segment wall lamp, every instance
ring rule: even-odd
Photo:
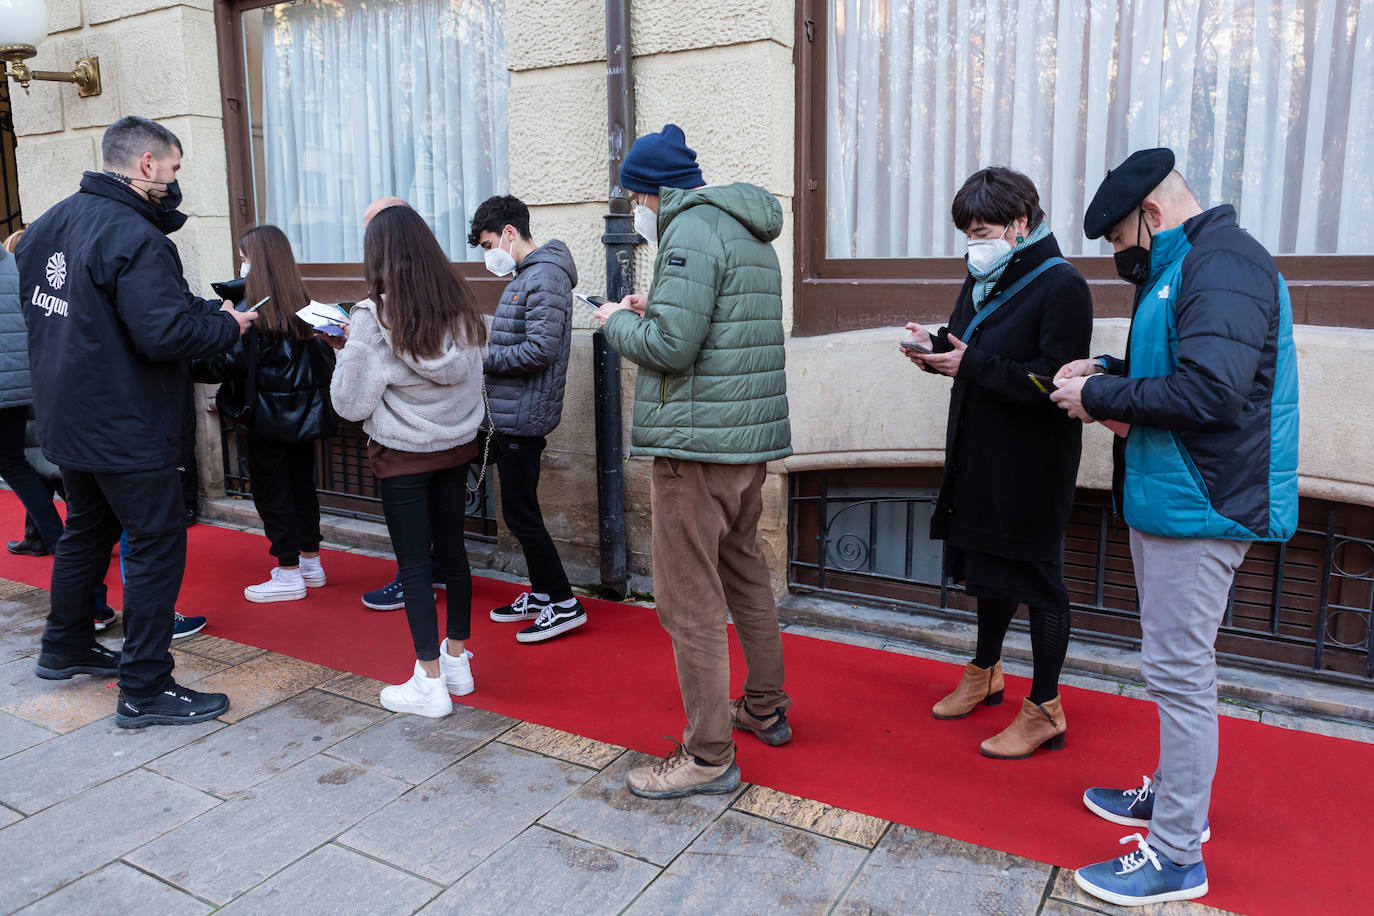
[[[47,37],[48,15],[45,0],[0,0],[0,60],[8,63],[9,78],[18,83],[28,93],[31,80],[75,83],[80,97],[89,97],[101,94],[101,81],[98,57],[80,58],[71,72],[31,70],[23,61],[37,54],[37,45]]]

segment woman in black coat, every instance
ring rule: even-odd
[[[246,430],[246,455],[253,498],[277,563],[266,582],[244,588],[245,599],[256,602],[295,601],[306,596],[308,588],[327,584],[318,551],[321,539],[319,506],[315,488],[315,440],[336,434],[338,421],[328,393],[335,363],[335,352],[314,334],[313,328],[295,314],[310,302],[286,235],[274,226],[264,225],[248,230],[239,241],[239,252],[245,271],[244,297],[249,308],[267,298],[258,308],[259,320],[226,355],[194,363],[193,374],[198,382],[223,383],[215,401],[221,413],[237,420]]]
[[[953,377],[943,481],[931,526],[931,537],[946,540],[945,572],[977,599],[978,637],[976,653],[954,691],[934,706],[933,715],[942,719],[966,717],[980,705],[995,706],[1002,700],[1001,645],[1018,604],[1028,605],[1034,661],[1033,688],[1010,727],[980,745],[983,755],[1007,759],[1025,758],[1039,747],[1062,748],[1066,725],[1057,687],[1070,632],[1070,607],[1063,579],[1063,547],[1080,457],[1082,425],[1057,411],[1047,396],[1058,367],[1089,353],[1093,311],[1088,287],[1080,273],[1064,260],[1048,227],[1033,183],[1018,171],[994,167],[973,174],[953,199],[953,222],[968,237],[968,274],[947,327],[933,335],[915,323],[903,350],[920,368]]]

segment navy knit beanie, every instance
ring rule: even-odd
[[[696,153],[686,145],[684,132],[675,124],[666,124],[660,133],[652,133],[639,137],[622,163],[620,171],[620,185],[629,191],[657,195],[662,187],[689,189],[700,187],[705,184],[701,171],[696,162]]]

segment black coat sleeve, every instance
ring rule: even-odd
[[[191,363],[191,374],[195,382],[208,384],[223,383],[231,379],[242,378],[246,372],[246,351],[245,347],[250,335],[243,335],[228,351],[209,357],[194,359]]]
[[[143,242],[121,262],[114,280],[114,300],[116,312],[127,331],[137,352],[151,360],[165,362],[207,357],[228,350],[239,336],[237,323],[228,315],[191,293],[183,276],[182,266],[171,243],[164,239],[150,239]]]
[[[1243,254],[1220,247],[1190,253],[1184,264],[1175,316],[1177,331],[1176,365],[1172,375],[1150,378],[1124,378],[1101,376],[1090,379],[1083,389],[1084,408],[1093,418],[1120,420],[1155,428],[1189,431],[1225,428],[1232,425],[1243,409],[1261,359],[1275,298],[1275,276]]]
[[[1058,270],[1044,279],[1048,285],[1043,296],[1036,358],[1026,361],[1017,361],[971,345],[965,351],[958,370],[958,377],[987,391],[999,399],[1013,403],[1044,404],[1047,398],[1026,379],[1029,373],[1052,377],[1065,363],[1087,356],[1092,332],[1092,306],[1090,293],[1085,280],[1076,271]]]

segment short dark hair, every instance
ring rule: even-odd
[[[152,152],[156,158],[164,158],[172,147],[182,153],[182,145],[174,133],[157,122],[138,116],[125,116],[116,121],[107,128],[102,139],[102,159],[105,164],[119,166],[130,164],[147,152]]]
[[[520,200],[512,195],[490,197],[479,206],[472,218],[468,237],[469,245],[478,248],[481,232],[488,231],[499,234],[507,224],[514,227],[523,240],[530,240],[530,220],[528,207]]]
[[[955,226],[962,232],[975,222],[1005,225],[1022,216],[1027,217],[1028,229],[1033,229],[1043,221],[1044,215],[1035,186],[1026,175],[1006,167],[989,167],[978,171],[968,178],[954,197],[951,212]]]

